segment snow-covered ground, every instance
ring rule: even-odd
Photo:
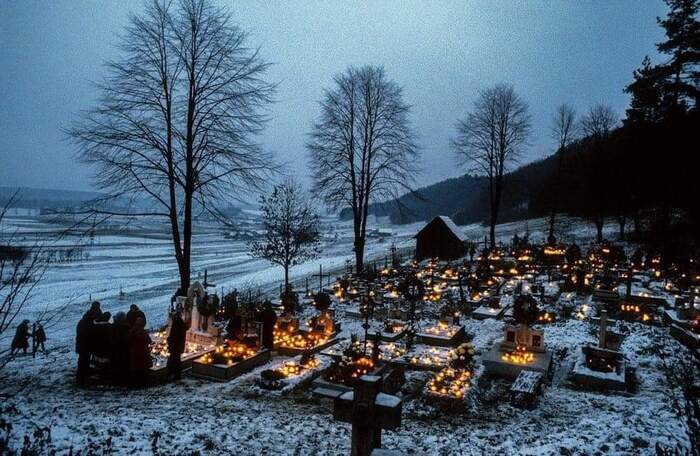
[[[280,363],[279,358],[229,383],[220,384],[189,378],[175,384],[133,391],[116,388],[79,389],[73,385],[76,358],[72,350],[75,324],[90,298],[102,300],[104,310],[124,310],[134,301],[146,312],[151,328],[163,323],[177,274],[166,235],[155,236],[152,229],[147,234],[128,233],[97,236],[86,260],[52,267],[37,288],[26,318],[46,305],[59,306],[72,301],[63,320],[49,330],[48,356],[19,357],[3,368],[0,387],[0,441],[5,434],[4,423],[11,423],[10,444],[17,450],[26,434],[39,453],[76,454],[236,454],[344,455],[349,453],[350,425],[332,421],[332,402],[314,399],[306,389],[283,395],[267,393],[253,386],[262,371]],[[689,451],[684,418],[676,415],[671,404],[671,392],[657,353],[660,346],[671,345],[672,352],[684,353],[664,329],[635,325],[621,348],[638,367],[639,389],[633,396],[576,391],[567,386],[565,375],[575,361],[581,344],[596,341],[594,329],[584,322],[572,320],[546,326],[545,343],[554,353],[555,376],[534,411],[524,411],[508,405],[507,384],[496,382],[473,391],[479,398],[466,413],[451,415],[415,397],[404,404],[403,422],[399,431],[383,433],[384,446],[415,455],[526,454],[656,454],[656,446]],[[245,242],[225,239],[219,230],[209,228],[197,234],[193,256],[195,277],[208,270],[210,281],[225,289],[253,284],[273,290],[282,272],[263,261],[251,259],[245,252]],[[320,263],[327,269],[343,267],[352,254],[349,224],[335,222],[336,239],[325,244],[321,258],[293,270],[296,277],[316,272]],[[481,353],[502,337],[502,320],[466,320],[467,331],[474,335],[475,348]],[[393,227],[391,239],[369,242],[369,257],[383,258],[393,241],[399,246],[412,245],[412,237],[423,224]],[[546,223],[537,220],[501,225],[498,233],[508,240],[515,231],[542,239]],[[45,223],[27,218],[17,224],[27,236],[53,232]],[[567,239],[582,242],[591,237],[591,227],[572,224],[566,232]],[[476,225],[462,227],[469,238],[483,238],[484,227]],[[343,321],[344,336],[361,331],[358,321]],[[410,376],[418,380],[430,374],[417,373]],[[126,295],[120,300],[119,289]],[[9,344],[6,336],[0,343]]]

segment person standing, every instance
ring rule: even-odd
[[[129,326],[133,328],[137,319],[139,318],[143,319],[144,327],[146,323],[146,317],[144,313],[136,304],[132,304],[129,311],[128,311],[126,316],[126,320]]]
[[[117,312],[114,316],[112,345],[111,350],[111,370],[114,383],[119,384],[125,383],[129,367],[128,363],[129,345],[129,336],[130,328],[126,320],[126,314],[123,312]]]
[[[167,340],[169,355],[167,366],[170,374],[174,380],[180,380],[181,376],[181,356],[185,349],[186,337],[186,333],[187,329],[180,312],[177,311],[172,314],[172,321],[169,334]]]
[[[148,334],[145,329],[145,319],[138,317],[134,323],[134,325],[129,334],[129,372],[134,386],[146,386],[148,378],[148,372],[152,365],[151,355],[149,346],[152,342]]]
[[[95,301],[91,304],[91,308],[86,312],[78,323],[76,329],[76,345],[75,349],[78,356],[77,381],[79,385],[85,384],[90,372],[90,361],[93,349],[94,329],[94,321],[102,315],[100,302]]]
[[[11,355],[13,356],[20,350],[22,350],[24,354],[27,354],[27,350],[29,347],[29,343],[28,341],[30,336],[29,329],[29,320],[23,320],[18,326],[14,337],[11,346]]]
[[[111,316],[110,312],[105,312],[93,322],[93,335],[92,344],[93,363],[103,378],[107,377],[111,370],[110,366],[113,341],[113,333],[114,329],[112,323],[110,322]]]
[[[36,353],[39,348],[41,349],[42,353],[46,353],[45,346],[46,336],[45,331],[41,323],[36,322],[33,326],[32,336],[33,338],[33,349],[32,353],[34,358],[36,355]]]
[[[266,301],[262,313],[261,311],[260,319],[263,325],[262,332],[262,339],[261,343],[262,347],[272,350],[274,347],[274,327],[277,320],[277,315],[272,307],[272,303],[270,301]]]

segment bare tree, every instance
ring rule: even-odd
[[[108,194],[100,203],[123,201],[145,203],[146,210],[111,211],[102,204],[94,204],[88,209],[96,213],[121,215],[163,217],[169,221],[175,257],[178,265],[181,290],[189,288],[193,214],[197,210],[218,214],[217,205],[239,197],[241,188],[260,188],[273,167],[271,157],[254,141],[267,120],[263,108],[270,102],[274,87],[263,79],[269,65],[260,58],[257,50],[248,47],[246,33],[232,23],[231,15],[208,0],[182,0],[176,4],[163,0],[152,0],[141,17],[133,15],[120,44],[121,58],[107,65],[108,75],[100,87],[102,94],[97,107],[86,112],[68,133],[78,148],[79,159],[96,167],[96,184]]]
[[[512,164],[516,163],[531,131],[531,123],[527,104],[515,91],[512,85],[499,84],[493,87],[480,92],[472,111],[462,120],[457,122],[457,134],[453,141],[453,147],[461,163],[470,167],[470,171],[488,177],[489,187],[490,219],[490,246],[495,248],[495,232],[503,190],[503,181],[504,175]]]
[[[304,197],[302,189],[298,183],[290,179],[282,184],[275,186],[270,196],[262,196],[260,200],[264,233],[263,237],[252,240],[249,245],[251,256],[265,259],[284,268],[284,290],[289,290],[289,271],[291,267],[317,257],[320,241],[319,218],[308,200]]]
[[[554,232],[556,211],[560,210],[558,193],[561,189],[561,184],[564,156],[564,152],[568,145],[576,139],[577,132],[576,113],[574,108],[568,104],[562,104],[557,108],[555,112],[551,129],[552,138],[556,141],[557,147],[557,166],[554,178],[555,186],[554,185],[555,194],[552,199],[552,206],[550,214],[548,242],[553,243],[555,242]]]
[[[401,87],[387,77],[383,67],[366,66],[358,68],[352,67],[334,78],[334,87],[325,91],[321,106],[321,118],[314,124],[307,147],[310,153],[312,172],[314,181],[313,192],[335,210],[349,208],[353,211],[354,246],[357,273],[362,272],[363,268],[367,221],[369,207],[372,202],[395,199],[403,192],[410,191],[412,182],[419,169],[417,164],[418,154],[409,120],[410,105],[404,104]]]
[[[605,161],[603,155],[610,134],[618,122],[618,116],[611,107],[603,104],[597,104],[589,109],[587,113],[581,118],[580,125],[581,131],[587,138],[588,142],[598,156],[597,159],[587,161],[593,166],[587,170],[588,187],[591,191],[589,197],[589,206],[591,206],[592,218],[597,230],[597,242],[603,242],[603,230],[605,219],[605,201],[606,196],[595,191],[602,188],[600,184],[601,176],[605,170],[601,168]]]

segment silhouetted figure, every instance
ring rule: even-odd
[[[273,333],[275,324],[277,320],[277,316],[270,301],[265,301],[264,308],[260,315],[260,322],[261,320],[263,325],[262,332],[262,347],[272,350],[274,347],[274,338]]]
[[[76,352],[78,355],[77,381],[80,385],[85,383],[90,373],[90,360],[93,349],[93,333],[94,321],[102,315],[99,302],[95,301],[91,304],[91,308],[86,312],[78,323],[76,329]]]
[[[130,327],[134,327],[135,323],[138,318],[142,318],[144,322],[144,328],[147,320],[145,314],[139,308],[136,304],[132,304],[126,316],[126,320]]]
[[[11,355],[15,355],[21,349],[25,355],[29,347],[29,339],[30,335],[29,330],[29,320],[23,320],[18,326],[14,337],[11,346]]]
[[[33,343],[32,347],[33,347],[32,353],[34,358],[39,347],[44,354],[46,351],[45,347],[46,335],[45,331],[43,327],[40,323],[34,323],[32,333]]]
[[[152,342],[148,334],[145,329],[145,320],[139,316],[136,320],[129,334],[129,374],[133,386],[145,386],[148,379],[148,371],[152,365],[152,361],[149,347]]]
[[[233,314],[230,318],[227,324],[226,329],[226,337],[229,339],[235,339],[239,338],[242,330],[242,320],[241,316],[237,314]]]
[[[92,345],[93,362],[100,373],[104,375],[108,373],[111,359],[113,340],[113,326],[110,322],[111,316],[110,312],[105,312],[95,320],[92,329]]]
[[[126,314],[123,312],[119,312],[114,315],[111,361],[111,368],[113,381],[118,384],[125,384],[129,368],[128,360],[129,358],[129,338],[130,328],[126,320]]]
[[[181,379],[181,356],[185,349],[186,335],[187,329],[180,312],[175,312],[173,315],[169,334],[167,341],[169,356],[167,363],[167,367],[171,376],[176,380]]]

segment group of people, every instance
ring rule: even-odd
[[[85,385],[93,373],[97,373],[105,380],[111,383],[139,386],[146,384],[149,370],[152,365],[150,349],[151,340],[146,328],[146,315],[133,303],[128,312],[117,312],[113,318],[110,312],[102,312],[100,302],[94,301],[78,323],[76,330],[76,352],[78,356],[77,383]]]
[[[11,355],[13,356],[21,351],[26,355],[29,348],[29,339],[32,338],[32,354],[35,358],[37,351],[40,349],[44,354],[46,351],[45,346],[46,334],[42,324],[39,322],[32,323],[31,331],[29,327],[30,321],[25,319],[18,326],[11,345]]]

